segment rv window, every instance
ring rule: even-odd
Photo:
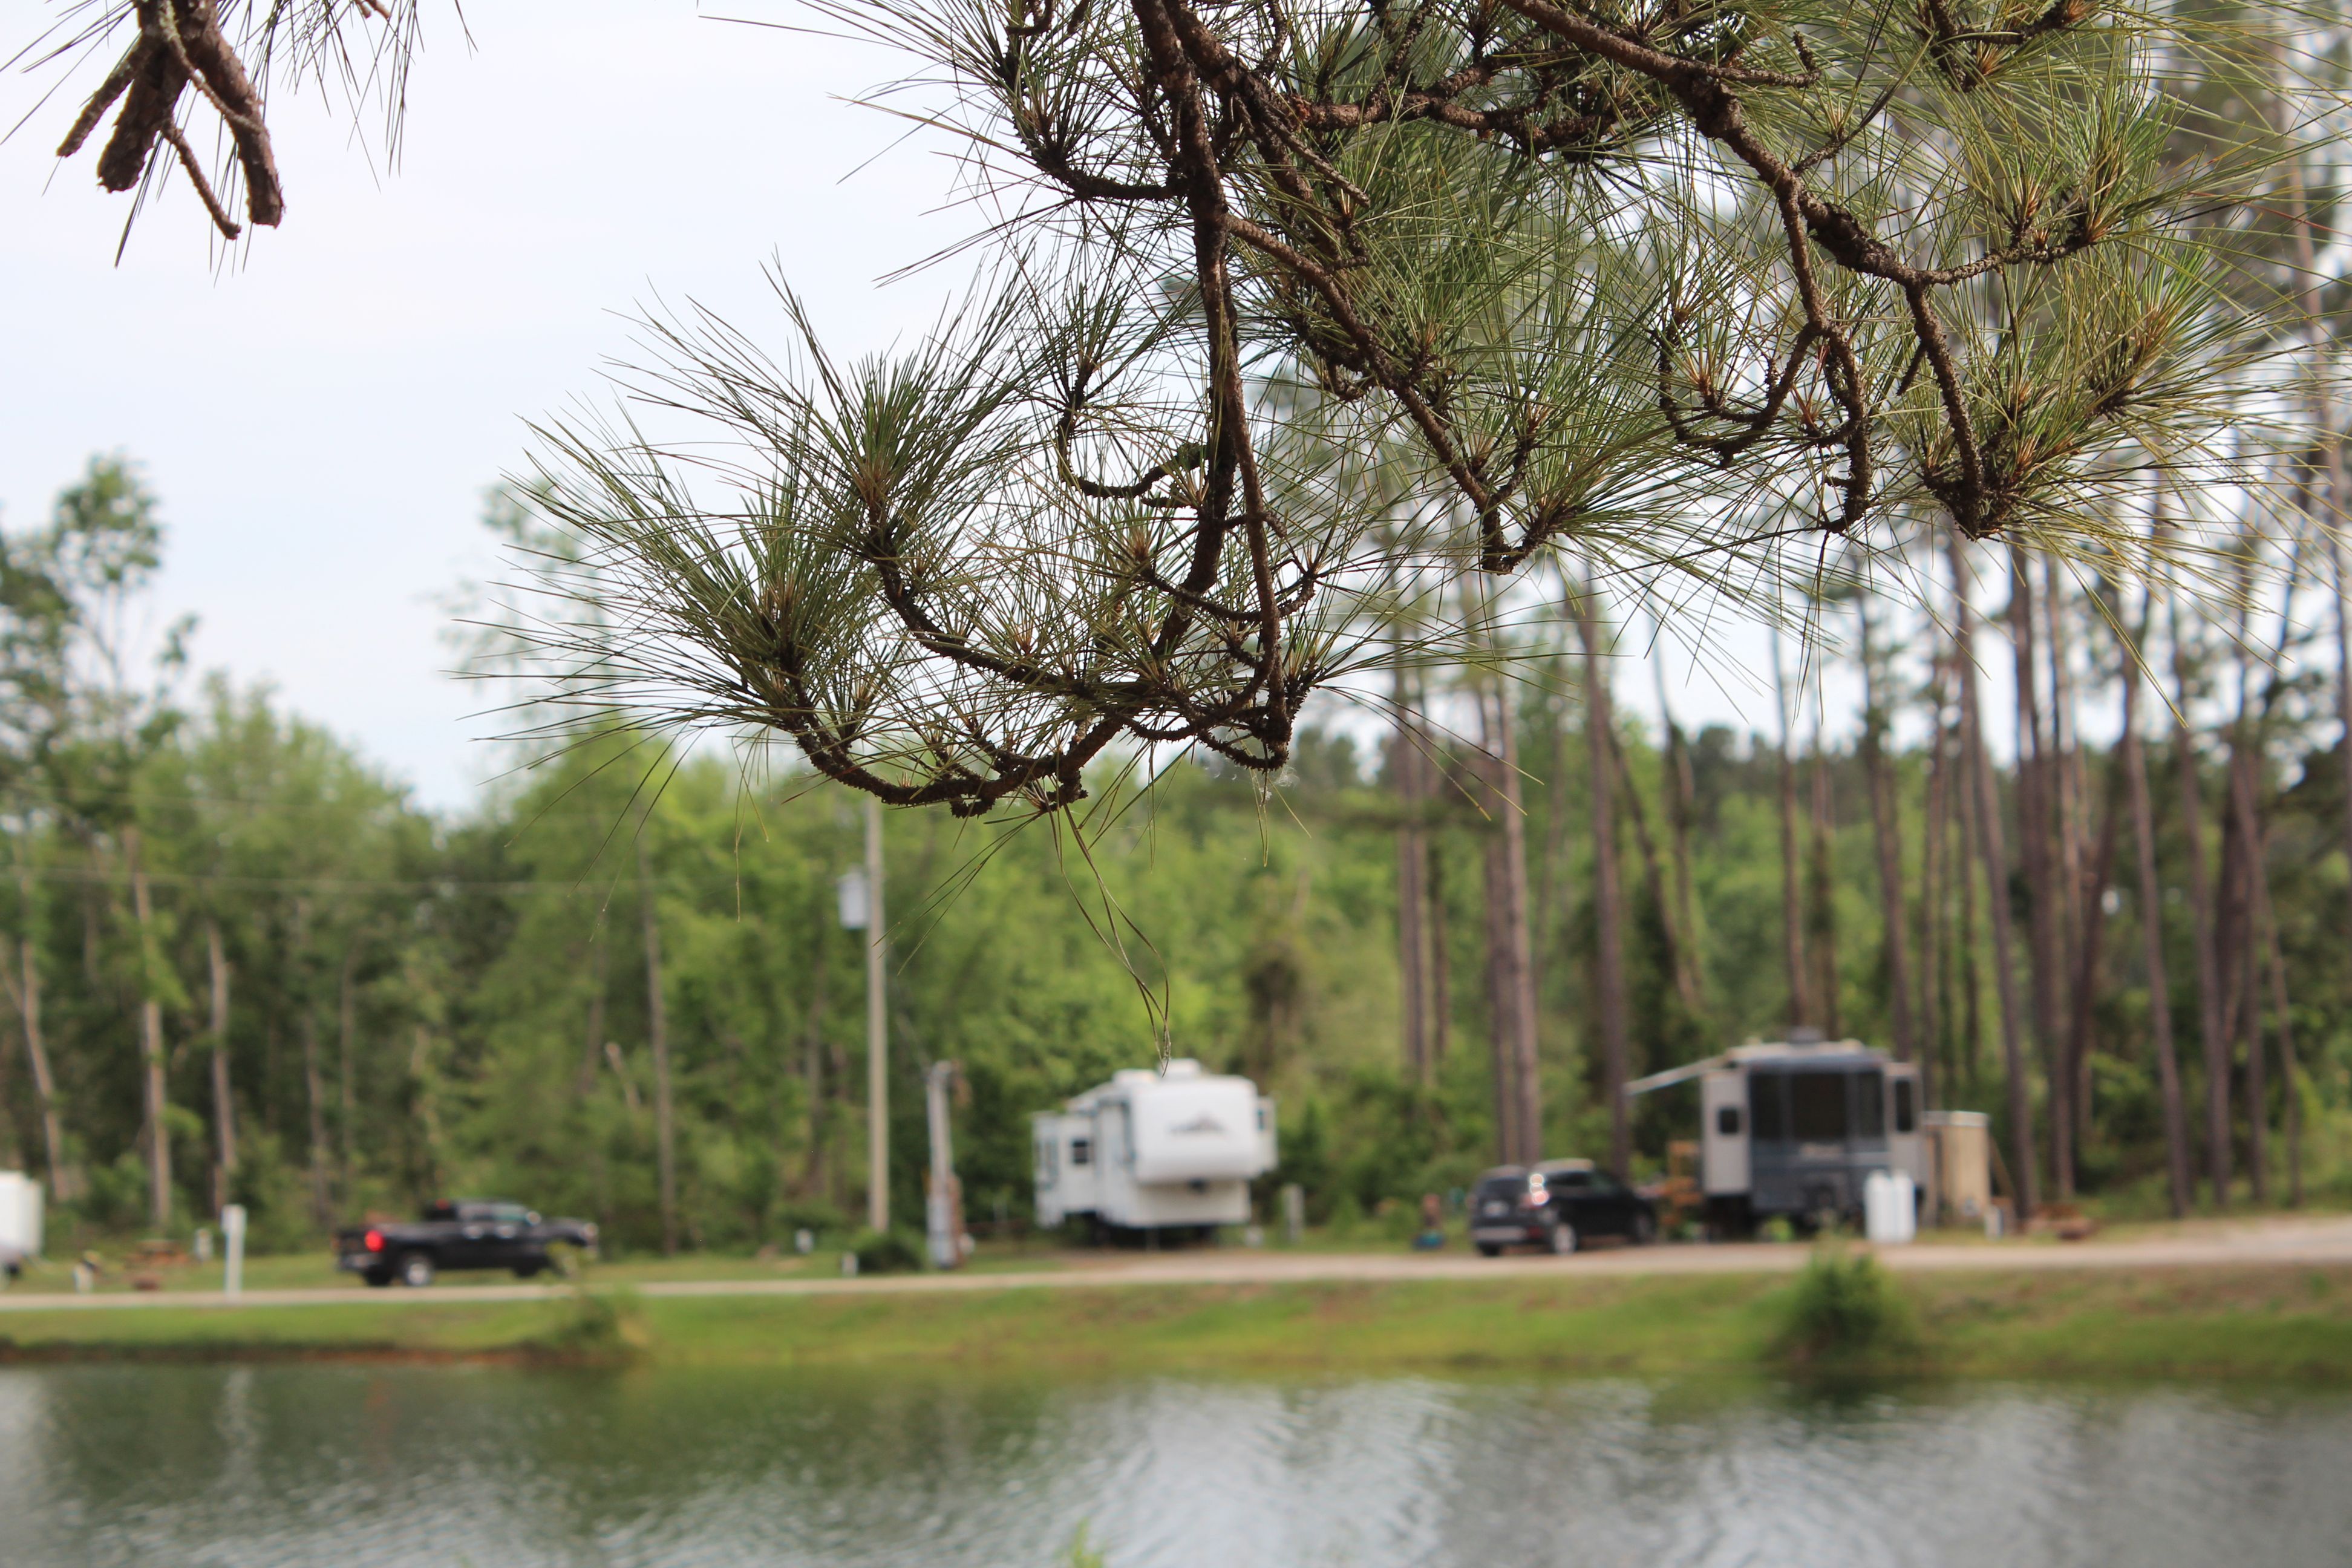
[[[1072,1140],[1070,1146],[1070,1163],[1074,1167],[1089,1165],[1091,1162],[1091,1139],[1082,1137]]]
[[[1791,1134],[1799,1142],[1843,1142],[1847,1135],[1846,1074],[1831,1072],[1806,1072],[1790,1075]]]
[[[1909,1134],[1916,1130],[1916,1081],[1906,1077],[1894,1081],[1895,1105],[1895,1131],[1899,1134]]]
[[[1718,1107],[1717,1117],[1717,1131],[1723,1136],[1738,1136],[1741,1130],[1741,1116],[1739,1108],[1731,1104]]]
[[[1756,1072],[1749,1077],[1749,1111],[1754,1138],[1761,1142],[1785,1141],[1789,1136],[1784,1088],[1786,1078],[1785,1074]]]
[[[1874,1069],[1854,1074],[1854,1137],[1866,1142],[1876,1142],[1884,1139],[1885,1131],[1885,1084],[1884,1072]]]

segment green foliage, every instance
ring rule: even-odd
[[[576,1287],[565,1295],[557,1323],[533,1335],[525,1347],[532,1352],[557,1360],[606,1363],[634,1360],[644,1354],[651,1344],[643,1303],[635,1291],[625,1289],[594,1290]]]
[[[658,934],[670,1052],[679,1235],[687,1246],[750,1253],[812,1228],[837,1246],[865,1205],[864,976],[860,938],[837,925],[834,879],[861,858],[861,826],[847,791],[615,730],[529,762],[466,812],[436,819],[352,749],[257,692],[216,679],[184,690],[157,671],[93,686],[82,626],[108,621],[109,580],[142,584],[139,550],[57,545],[53,520],[0,541],[0,763],[9,766],[0,976],[13,981],[30,943],[61,1133],[57,1237],[148,1229],[139,1012],[151,994],[163,1011],[175,1226],[210,1215],[215,1186],[215,1044],[226,1056],[240,1158],[226,1194],[248,1207],[256,1251],[315,1247],[323,1226],[460,1194],[502,1195],[596,1222],[617,1257],[662,1244],[646,927]],[[1276,1221],[1276,1188],[1297,1182],[1312,1218],[1386,1241],[1427,1194],[1457,1192],[1492,1158],[1482,870],[1491,822],[1447,796],[1427,824],[1453,985],[1445,1052],[1421,1083],[1399,1061],[1395,807],[1381,758],[1345,734],[1305,731],[1281,795],[1263,796],[1241,769],[1173,762],[1146,795],[1112,775],[1095,780],[1105,816],[1083,845],[1055,823],[1022,827],[889,813],[892,1208],[920,1214],[925,1068],[953,1059],[970,1089],[954,1112],[957,1163],[973,1230],[1020,1229],[1031,1215],[1029,1116],[1171,1047],[1255,1079],[1276,1100],[1282,1165],[1255,1193],[1258,1220]],[[1655,900],[1635,892],[1628,952],[1633,1073],[1668,1068],[1783,1022],[1772,752],[1716,728],[1691,738],[1693,867],[1706,1006],[1676,996]],[[1548,1154],[1603,1153],[1609,1121],[1595,1079],[1591,848],[1578,710],[1557,648],[1530,645],[1517,708],[1526,766]],[[2333,710],[2283,719],[2276,745],[2304,766],[2275,808],[2273,899],[2294,984],[2295,1081],[2315,1199],[2352,1195],[2352,1014]],[[2163,1159],[2134,899],[2114,914],[2091,1058],[2093,1123],[2080,1171],[2119,1213],[2161,1206]],[[1828,907],[1845,1032],[1888,1040],[1865,780],[1852,752],[1832,752]],[[1995,1055],[1963,1039],[1962,971],[1951,963],[1937,1047],[1944,1104],[1993,1110],[2004,1098]],[[50,1169],[14,993],[0,1067],[0,1163]],[[77,530],[153,525],[124,468],[60,510]],[[1688,1099],[1648,1099],[1635,1124],[1637,1176],[1691,1131]],[[1667,823],[1665,759],[1629,723],[1620,738],[1655,837]],[[1916,751],[1894,756],[1905,840],[1916,846],[1927,766]],[[2197,1037],[2193,955],[2181,948],[2168,997],[2180,1040]],[[2175,790],[2160,788],[2159,854],[2168,883],[2185,869]],[[143,932],[131,910],[127,854],[134,829],[154,913]],[[212,1034],[210,936],[216,929],[228,984],[226,1034]],[[1982,948],[1976,974],[1985,1033],[1996,1016]],[[2204,1087],[2194,1050],[2183,1064],[2192,1106]],[[126,710],[146,738],[117,748]],[[1643,883],[1629,826],[1628,886]],[[2273,1126],[2289,1101],[2273,1074]]]
[[[921,1234],[897,1227],[887,1231],[863,1229],[851,1238],[847,1250],[857,1258],[859,1275],[912,1272],[922,1270],[927,1265],[926,1243]]]
[[[1791,1364],[1825,1368],[1899,1361],[1918,1352],[1921,1337],[1916,1310],[1869,1252],[1825,1246],[1817,1249],[1798,1279],[1788,1300],[1787,1318],[1777,1342],[1778,1354]]]
[[[1108,1568],[1108,1559],[1104,1553],[1091,1546],[1089,1527],[1082,1522],[1061,1557],[1061,1568]]]

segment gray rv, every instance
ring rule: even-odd
[[[1800,1040],[1770,1043],[1752,1041],[1718,1056],[1634,1081],[1625,1089],[1629,1097],[1696,1080],[1700,1087],[1702,1187],[1710,1234],[1744,1236],[1764,1218],[1784,1215],[1804,1228],[1831,1220],[1860,1221],[1864,1181],[1873,1171],[1904,1172],[1924,1191],[1927,1176],[1918,1068],[1856,1041]]]

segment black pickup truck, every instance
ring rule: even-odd
[[[556,1266],[548,1250],[551,1243],[566,1243],[593,1252],[599,1234],[594,1223],[571,1219],[547,1220],[520,1204],[499,1200],[463,1200],[432,1204],[416,1223],[378,1223],[341,1228],[335,1235],[337,1268],[359,1274],[370,1287],[429,1285],[438,1271],[458,1269],[508,1269],[526,1280]]]

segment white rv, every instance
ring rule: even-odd
[[[43,1188],[37,1181],[20,1172],[0,1172],[0,1273],[14,1279],[27,1261],[39,1256],[43,1249]]]
[[[1036,1215],[1040,1226],[1053,1226],[1071,1218],[1089,1218],[1098,1226],[1138,1230],[1245,1224],[1251,1218],[1248,1183],[1277,1163],[1273,1102],[1244,1077],[1205,1074],[1196,1060],[1180,1058],[1161,1071],[1132,1068],[1069,1100],[1062,1110],[1033,1117]]]
[[[1629,1083],[1628,1097],[1694,1080],[1700,1084],[1702,1186],[1709,1226],[1718,1232],[1740,1234],[1763,1218],[1779,1215],[1801,1221],[1863,1215],[1865,1179],[1874,1171],[1906,1173],[1922,1192],[1928,1178],[1919,1068],[1855,1041],[1799,1040],[1775,1043],[1750,1041],[1726,1053]]]

